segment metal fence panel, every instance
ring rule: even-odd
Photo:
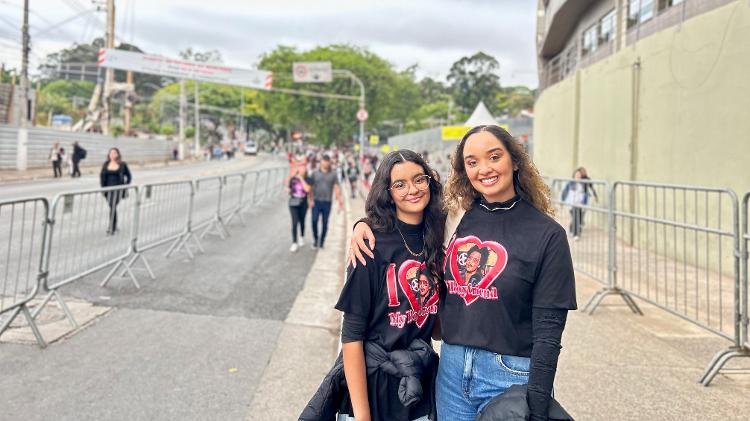
[[[41,346],[45,345],[26,306],[37,293],[44,275],[43,260],[47,229],[48,201],[42,197],[0,202],[0,336],[22,312]]]
[[[56,290],[65,285],[109,266],[116,265],[105,279],[104,284],[131,253],[136,229],[136,213],[138,209],[138,188],[134,186],[118,186],[109,188],[58,194],[54,199],[50,213],[51,227],[46,263],[48,274],[46,289]],[[130,273],[132,281],[139,288],[137,279]]]
[[[581,180],[557,178],[550,180],[551,196],[556,212],[556,218],[569,234],[570,247],[575,269],[580,272],[605,285],[610,285],[609,265],[608,265],[610,249],[609,244],[609,186],[606,181],[594,180]]]
[[[193,192],[193,183],[188,181],[157,183],[145,185],[140,188],[140,208],[136,247],[139,253],[175,240],[185,234],[188,228],[188,223],[190,219],[190,208]]]
[[[195,179],[194,184],[193,220],[192,225],[193,230],[200,233],[199,237],[202,238],[209,233],[213,233],[218,235],[222,238],[226,237],[227,233],[221,219],[220,214],[222,196],[223,178],[218,176]]]
[[[698,187],[631,182],[616,182],[612,190],[614,222],[617,234],[614,244],[616,248],[615,281],[616,286],[659,307],[730,340],[737,339],[735,321],[739,312],[738,300],[739,264],[737,253],[738,216],[736,195],[729,190]]]
[[[233,218],[238,217],[244,225],[240,212],[241,212],[243,203],[244,184],[246,180],[246,176],[243,172],[238,174],[231,174],[223,176],[222,198],[219,213],[225,224],[229,224]]]
[[[750,348],[750,339],[748,336],[748,325],[750,322],[750,309],[749,305],[750,297],[749,269],[750,251],[750,192],[747,192],[743,198],[742,203],[742,227],[741,231],[742,235],[741,242],[741,272],[742,276],[741,285],[742,299],[741,336],[741,343],[743,343],[746,350]]]

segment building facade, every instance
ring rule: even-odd
[[[731,188],[738,192],[750,191],[750,117],[750,0],[538,0],[537,39],[539,86],[534,119],[535,161],[544,174],[552,176],[569,176],[577,166],[586,166],[591,177],[613,180],[637,180]]]

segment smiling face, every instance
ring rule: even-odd
[[[472,251],[467,257],[466,261],[465,266],[467,273],[472,273],[476,272],[478,268],[481,261],[481,253],[478,251]]]
[[[120,157],[119,158],[119,154],[117,150],[113,148],[114,149],[110,149],[108,156],[109,160],[112,161],[118,161]]]
[[[463,160],[467,176],[473,188],[482,195],[487,202],[499,202],[506,201],[514,197],[515,193],[513,181],[514,164],[509,153],[501,141],[488,131],[481,131],[471,135],[466,141],[463,150]]]
[[[407,161],[395,164],[391,170],[390,177],[390,195],[396,206],[396,214],[398,219],[408,223],[416,224],[421,222],[424,210],[430,199],[429,182],[423,190],[417,187],[421,184],[414,182],[421,176],[425,175],[424,169],[419,165],[413,162]],[[403,187],[399,190],[395,187]]]

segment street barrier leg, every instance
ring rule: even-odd
[[[127,264],[124,259],[121,259],[110,271],[104,279],[100,284],[101,287],[104,287],[111,279],[120,267],[124,266],[128,274],[136,288],[140,289],[140,286],[136,278],[131,269]]]
[[[705,387],[709,386],[711,382],[728,361],[733,358],[742,357],[750,357],[750,350],[743,347],[732,347],[716,354],[699,381],[699,383]]]
[[[601,289],[595,294],[594,294],[581,311],[589,315],[592,315],[606,296],[615,295],[620,296],[634,314],[643,315],[643,313],[639,307],[628,293],[616,288],[605,287]]]
[[[19,307],[21,311],[26,319],[35,337],[38,344],[41,348],[45,348],[47,345],[42,336],[38,328],[34,319],[25,304]]]

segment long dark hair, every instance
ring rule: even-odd
[[[404,149],[387,154],[377,170],[365,205],[368,225],[373,229],[385,232],[393,232],[396,227],[396,206],[392,199],[389,189],[391,182],[391,170],[397,163],[412,162],[422,167],[425,175],[432,176],[433,171],[420,155],[412,151]],[[439,180],[433,177],[429,182],[430,199],[424,210],[423,218],[424,228],[424,245],[426,264],[435,281],[440,281],[443,255],[442,245],[444,238],[445,213],[443,208],[442,193],[443,187]]]
[[[522,146],[504,129],[495,125],[481,125],[473,128],[465,134],[458,145],[452,161],[452,171],[447,182],[445,202],[450,211],[457,211],[459,207],[468,210],[474,200],[479,197],[479,193],[474,189],[466,173],[463,154],[465,143],[470,136],[479,132],[488,132],[501,142],[510,155],[512,161],[516,169],[513,174],[514,187],[517,194],[540,211],[550,215],[554,215],[554,209],[551,204],[549,187],[545,183],[537,169]]]

